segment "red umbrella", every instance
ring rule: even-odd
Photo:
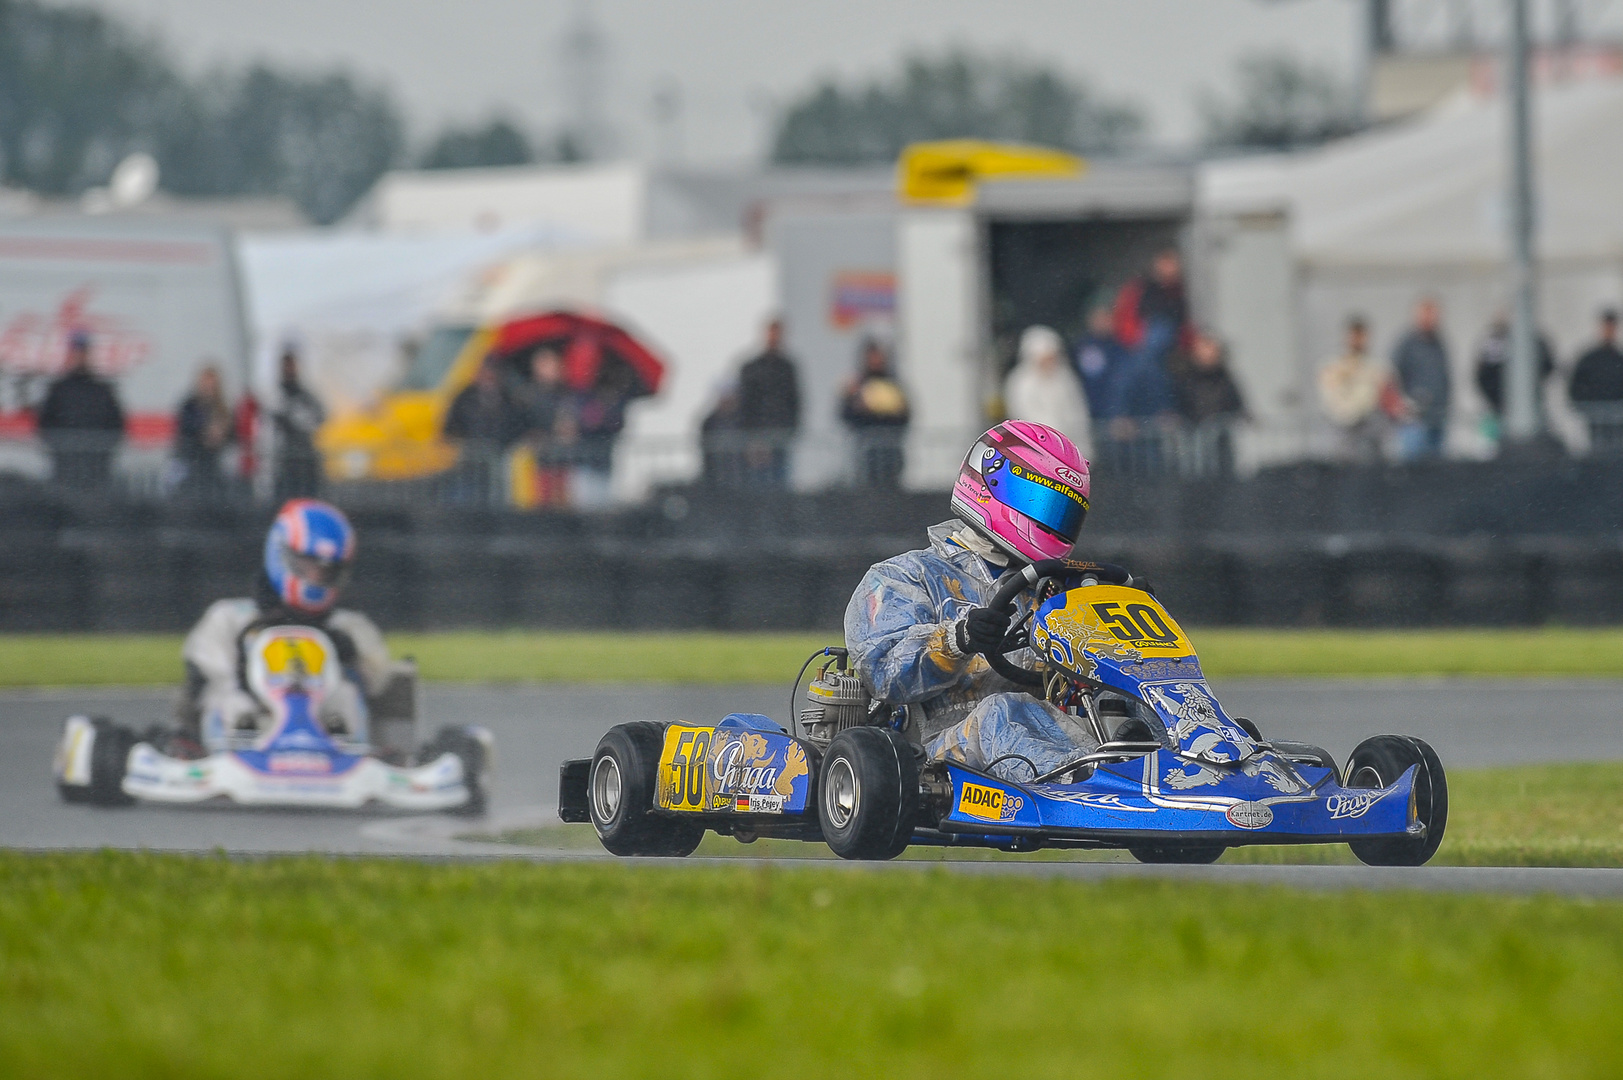
[[[575,391],[586,391],[597,386],[614,360],[618,360],[631,372],[633,385],[626,391],[631,398],[657,393],[664,374],[664,364],[651,350],[618,326],[593,317],[560,311],[510,321],[500,327],[492,352],[498,355],[506,356],[547,346],[557,349],[563,355],[564,381]]]

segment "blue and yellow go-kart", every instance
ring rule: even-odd
[[[1348,843],[1359,859],[1371,865],[1422,865],[1437,851],[1447,822],[1447,789],[1443,766],[1429,745],[1412,736],[1378,735],[1358,745],[1343,771],[1325,750],[1311,745],[1264,738],[1252,722],[1227,715],[1207,684],[1188,637],[1157,600],[1117,566],[1051,559],[1005,575],[988,606],[1013,611],[1019,593],[1035,590],[1033,608],[988,663],[1004,677],[1076,716],[1100,744],[1044,774],[1023,758],[999,771],[1029,772],[1017,782],[951,761],[928,761],[918,738],[915,712],[868,698],[837,648],[811,686],[794,735],[763,715],[733,714],[714,724],[642,722],[617,726],[604,735],[592,757],[563,764],[559,815],[566,821],[591,821],[606,849],[617,855],[687,856],[708,829],[748,842],[762,836],[824,841],[843,858],[888,860],[912,844],[981,846],[1021,852],[1041,847],[1124,848],[1142,862],[1214,862],[1229,847],[1258,844]],[[1015,664],[1017,654],[1036,657],[1035,669]]]

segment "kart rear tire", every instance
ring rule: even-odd
[[[1128,850],[1136,861],[1147,864],[1185,864],[1202,865],[1214,863],[1224,854],[1226,847],[1220,844],[1186,844],[1175,845],[1130,846]]]
[[[1421,866],[1430,860],[1442,842],[1447,823],[1448,797],[1446,776],[1439,758],[1429,744],[1413,736],[1381,735],[1366,740],[1353,751],[1345,771],[1347,789],[1389,787],[1411,767],[1418,766],[1415,778],[1414,797],[1417,821],[1427,826],[1425,836],[1349,841],[1349,847],[1363,863],[1374,866]]]
[[[824,756],[818,777],[817,794],[819,821],[825,842],[840,857],[853,860],[890,860],[898,856],[909,845],[918,815],[921,765],[919,750],[900,734],[887,729],[865,726],[850,728],[835,737]]]
[[[488,809],[489,770],[489,748],[480,736],[466,727],[447,726],[441,728],[419,754],[419,761],[425,763],[435,760],[445,753],[452,753],[462,762],[464,783],[469,792],[468,801],[453,809],[451,813],[481,817]]]
[[[1329,770],[1339,786],[1341,780],[1341,772],[1337,763],[1329,751],[1316,745],[1275,739],[1270,745],[1275,752],[1286,757],[1312,758],[1315,765]]]
[[[614,855],[628,857],[684,857],[693,853],[705,834],[703,826],[658,815],[653,811],[660,756],[664,741],[665,726],[654,722],[635,722],[612,727],[598,742],[587,779],[588,813],[604,848]]]
[[[1112,737],[1113,741],[1122,742],[1161,742],[1160,735],[1142,718],[1133,717],[1125,720],[1119,725]]]

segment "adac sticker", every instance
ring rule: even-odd
[[[993,821],[1011,821],[1023,805],[1023,798],[1002,789],[968,782],[964,782],[961,787],[957,807],[959,812],[982,820]]]

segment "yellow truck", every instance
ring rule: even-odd
[[[416,350],[400,384],[372,408],[337,414],[322,427],[315,441],[324,458],[326,474],[332,480],[404,480],[430,476],[447,470],[457,461],[458,447],[440,437],[444,417],[456,395],[467,386],[497,337],[499,327],[442,326],[435,329]]]

